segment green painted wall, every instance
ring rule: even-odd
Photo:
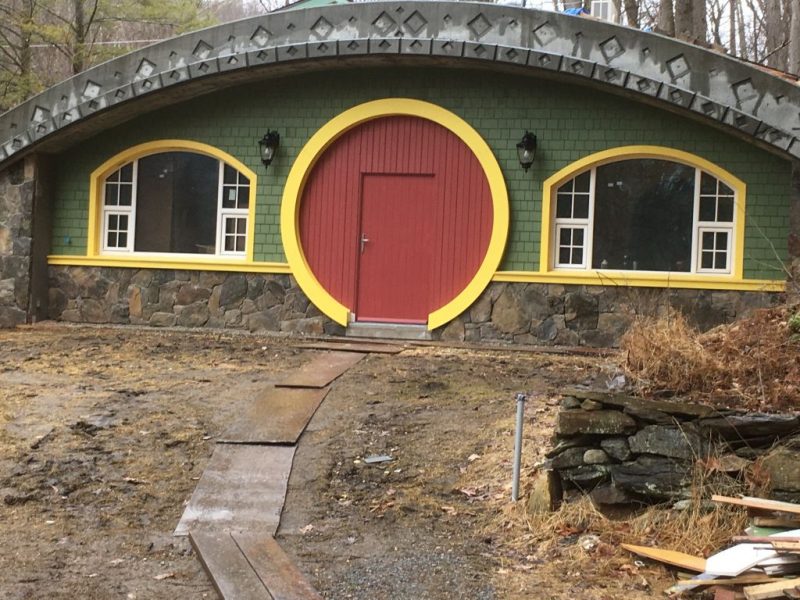
[[[490,144],[504,172],[512,204],[512,226],[502,270],[538,270],[542,181],[555,171],[588,154],[618,146],[636,144],[664,145],[697,154],[734,173],[748,184],[745,253],[745,277],[761,279],[784,279],[781,263],[786,257],[791,169],[789,162],[719,131],[665,111],[586,88],[481,71],[397,68],[317,73],[228,89],[143,116],[80,144],[60,157],[52,249],[53,254],[85,254],[89,173],[116,153],[137,143],[164,138],[184,138],[211,144],[239,158],[259,174],[255,253],[257,261],[284,261],[279,231],[279,204],[284,182],[296,155],[307,139],[330,118],[360,102],[398,95],[430,101],[453,111],[472,124]],[[539,145],[536,163],[526,175],[517,164],[515,145],[526,128],[537,133]],[[266,174],[259,161],[256,142],[269,127],[281,131],[281,145],[278,156]]]

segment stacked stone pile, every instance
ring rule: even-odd
[[[597,504],[655,503],[689,498],[698,459],[733,478],[743,478],[750,469],[768,479],[772,498],[798,502],[800,498],[800,414],[749,413],[731,410],[721,411],[710,406],[687,402],[638,398],[620,394],[575,390],[563,397],[558,416],[554,443],[545,466],[557,477],[557,485],[550,488],[576,488],[590,494]]]

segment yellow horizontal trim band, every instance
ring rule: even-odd
[[[786,282],[782,280],[751,280],[724,278],[690,274],[670,274],[618,272],[613,273],[592,271],[579,273],[515,271],[497,271],[492,280],[497,282],[538,283],[572,285],[596,285],[630,287],[650,287],[747,291],[784,292],[786,287]]]
[[[224,259],[219,260],[187,258],[173,258],[111,257],[105,256],[97,257],[66,255],[48,255],[48,265],[133,268],[144,269],[172,269],[264,273],[285,274],[291,274],[291,269],[287,263],[273,262],[259,262]]]

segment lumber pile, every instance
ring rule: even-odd
[[[671,550],[623,544],[623,548],[640,556],[686,571],[698,573],[682,580],[666,592],[671,597],[688,597],[713,590],[715,600],[762,600],[792,598],[800,599],[800,504],[749,497],[736,498],[716,495],[711,498],[716,503],[741,506],[749,511],[751,524],[742,535],[733,537],[729,546],[706,558],[694,556]]]

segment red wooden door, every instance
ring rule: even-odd
[[[433,175],[412,175],[364,174],[362,178],[361,223],[361,237],[357,291],[356,317],[358,321],[413,323],[426,323],[430,308],[430,289],[434,259],[434,245],[431,215],[436,203],[436,181]]]

